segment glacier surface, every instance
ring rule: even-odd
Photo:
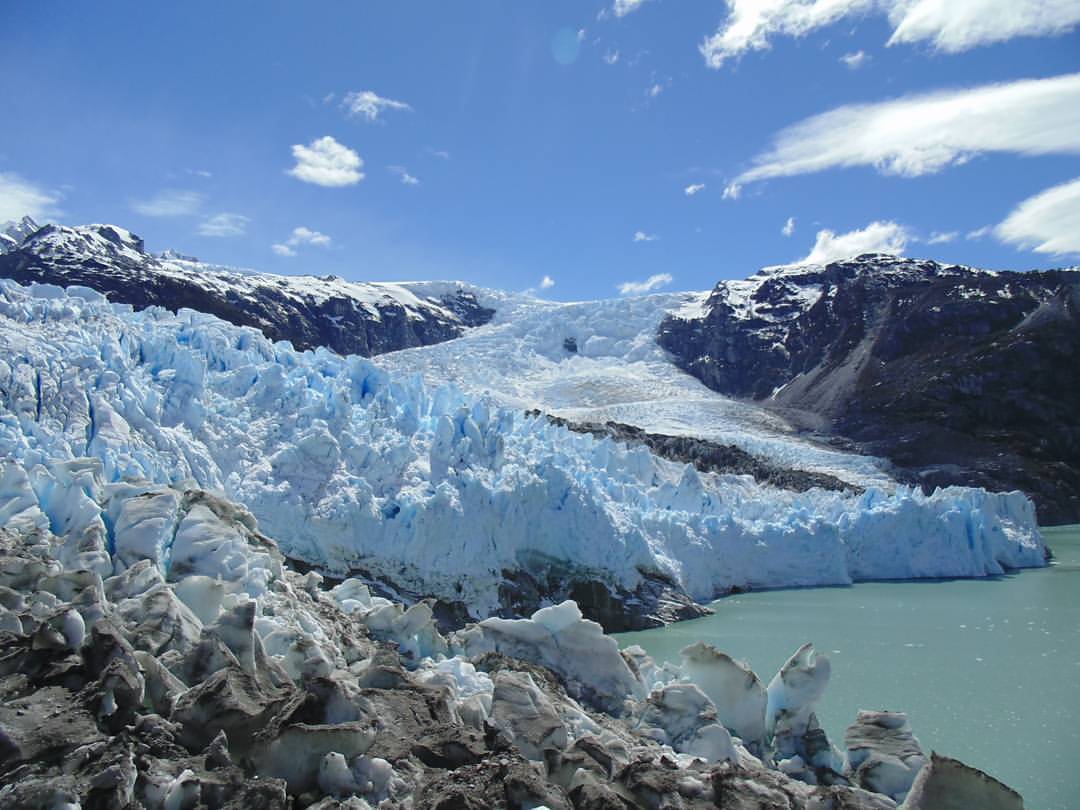
[[[762,486],[745,477],[708,475],[652,456],[646,451],[574,433],[527,415],[504,398],[437,383],[439,357],[447,362],[445,379],[507,321],[474,331],[452,364],[449,343],[425,351],[423,364],[409,363],[407,351],[379,363],[322,350],[303,352],[205,314],[114,306],[93,290],[0,281],[0,518],[45,520],[54,533],[82,537],[71,548],[85,567],[106,576],[114,562],[149,557],[165,570],[208,556],[233,579],[257,578],[229,548],[200,548],[199,510],[188,510],[182,526],[167,525],[171,506],[110,512],[93,488],[138,480],[203,488],[245,505],[287,554],[339,576],[358,571],[410,593],[466,604],[478,618],[498,610],[504,573],[541,565],[561,566],[632,591],[646,572],[662,574],[701,602],[733,588],[845,584],[859,579],[986,575],[1045,563],[1032,505],[1022,494],[951,488],[928,496],[903,487],[869,488],[862,495],[814,490],[799,494]],[[641,363],[661,362],[641,340],[635,333],[585,336],[581,358],[638,352]],[[564,376],[545,366],[526,379],[554,388],[596,378],[587,362]],[[582,329],[618,319],[582,308],[576,317]],[[565,319],[529,340],[563,340]],[[641,299],[650,319],[677,301]],[[121,523],[131,548],[110,547]],[[488,367],[488,380],[523,370]]]

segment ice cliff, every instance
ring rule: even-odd
[[[355,571],[407,596],[433,596],[482,618],[507,606],[507,582],[526,570],[556,602],[577,583],[590,582],[633,596],[647,580],[664,582],[700,601],[733,589],[849,583],[861,579],[986,575],[1045,562],[1031,504],[1022,494],[951,488],[927,496],[916,490],[796,493],[757,484],[748,477],[704,474],[637,449],[569,431],[446,385],[432,387],[415,375],[390,374],[374,362],[321,350],[303,352],[202,313],[112,305],[93,290],[0,282],[0,441],[5,499],[33,498],[55,532],[75,520],[87,530],[86,567],[95,569],[103,552],[114,553],[110,538],[121,519],[56,475],[56,463],[94,458],[104,482],[136,480],[197,486],[245,505],[288,555],[339,577]],[[174,566],[183,563],[183,532],[148,525],[134,553]]]

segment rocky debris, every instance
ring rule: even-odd
[[[914,736],[904,713],[860,711],[856,721],[845,733],[845,745],[847,749],[847,763],[844,774],[855,784],[869,790],[887,795],[899,801],[904,798],[926,760],[923,750]]]
[[[456,338],[467,328],[485,324],[492,319],[495,310],[482,306],[473,293],[461,287],[450,289],[438,298],[421,297],[398,285],[351,283],[335,277],[293,277],[251,273],[210,266],[172,252],[156,256],[147,252],[141,239],[122,228],[106,225],[71,227],[49,225],[31,228],[24,224],[10,228],[0,242],[0,275],[24,283],[46,283],[66,287],[77,285],[96,290],[113,302],[132,305],[136,309],[158,306],[175,311],[183,307],[213,314],[233,324],[257,328],[272,340],[289,340],[300,351],[323,346],[342,354],[370,356],[399,349],[433,344]]]
[[[571,602],[542,609],[526,620],[491,619],[444,638],[425,602],[407,607],[374,595],[356,579],[328,586],[316,573],[294,571],[245,510],[205,492],[127,482],[92,493],[106,507],[102,515],[75,497],[62,522],[47,521],[15,486],[0,501],[0,644],[0,804],[5,807],[128,808],[338,808],[400,810],[423,808],[759,808],[884,810],[895,802],[865,787],[896,788],[891,772],[872,764],[893,756],[914,769],[902,737],[868,721],[850,731],[853,787],[841,775],[826,785],[814,768],[812,707],[827,679],[827,664],[806,646],[795,654],[768,689],[768,726],[761,682],[749,670],[703,644],[686,650],[687,669],[658,666],[639,650],[623,651]],[[954,782],[970,793],[982,784],[941,767],[923,789],[927,796]],[[791,743],[810,765],[771,764]],[[52,471],[92,484],[77,461]],[[727,718],[753,741],[732,734],[721,718]]]
[[[902,805],[900,810],[967,810],[972,807],[984,810],[1023,810],[1024,804],[1022,797],[1015,791],[981,771],[956,760],[932,753],[929,763],[920,771]]]
[[[645,446],[655,455],[673,462],[691,464],[701,472],[752,476],[757,482],[799,492],[815,488],[861,494],[864,489],[828,474],[782,467],[773,462],[758,457],[736,446],[688,436],[673,436],[648,432],[638,427],[609,420],[603,423],[587,422],[580,423],[532,410],[526,413],[532,416],[545,416],[549,421],[575,432],[590,434],[598,438],[609,438],[631,445]]]
[[[657,339],[679,366],[722,394],[755,399],[783,410],[788,417],[855,443],[855,449],[892,459],[900,474],[928,489],[956,484],[1027,493],[1036,502],[1041,524],[1080,523],[1080,435],[1075,417],[1080,399],[1080,271],[990,272],[881,255],[867,255],[822,266],[767,268],[746,281],[720,282],[709,297],[700,317],[669,316],[661,323]]]

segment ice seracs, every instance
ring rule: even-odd
[[[209,569],[255,593],[265,586],[265,570],[238,553],[255,525],[280,540],[287,555],[341,578],[356,573],[410,598],[429,596],[480,619],[516,600],[514,578],[527,570],[538,600],[566,598],[574,587],[607,589],[635,610],[651,610],[640,595],[647,582],[659,580],[701,602],[734,588],[848,583],[857,579],[932,576],[976,576],[1045,563],[1031,504],[1021,494],[950,488],[928,496],[911,489],[797,493],[757,484],[745,477],[703,474],[635,448],[570,431],[447,385],[434,388],[361,358],[295,350],[204,314],[112,306],[92,291],[0,283],[0,451],[1,513],[20,524],[63,531],[65,563],[106,574],[113,545],[122,564],[149,557],[167,578]],[[225,514],[222,498],[203,494],[188,502],[165,490],[184,481],[244,506],[223,537],[208,543],[205,529]],[[143,479],[160,488],[133,504],[125,479]],[[415,638],[416,654],[425,655],[434,639]],[[422,616],[379,617],[386,627]]]

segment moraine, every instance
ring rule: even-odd
[[[1073,807],[1080,782],[1073,759],[1080,743],[1075,685],[1080,669],[1080,529],[1080,525],[1042,530],[1057,559],[1048,568],[986,580],[862,583],[849,588],[820,588],[747,593],[715,601],[713,616],[649,631],[619,635],[621,645],[640,644],[654,659],[679,661],[679,650],[701,639],[748,663],[758,672],[773,672],[799,644],[810,640],[833,661],[832,682],[820,705],[820,720],[831,738],[839,738],[860,709],[904,710],[923,748],[959,758],[989,772],[1022,792],[1028,810],[1066,810]]]

